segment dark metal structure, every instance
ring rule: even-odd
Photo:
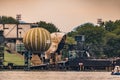
[[[0,67],[3,67],[4,55],[4,42],[5,38],[4,37],[2,29],[0,32]]]

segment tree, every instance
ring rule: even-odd
[[[90,23],[85,23],[87,24],[84,24],[80,26],[78,26],[77,31],[77,35],[85,35],[85,42],[89,44],[100,44],[104,42],[104,37],[106,32],[104,28],[96,26],[94,26],[94,25]]]
[[[120,20],[116,20],[114,23],[114,24],[116,27],[117,30],[119,28],[120,30]]]
[[[81,30],[82,29],[87,28],[91,28],[95,26],[91,23],[86,23],[81,25],[80,25],[76,27],[75,31],[77,31],[77,32]]]
[[[119,50],[120,46],[120,20],[113,21],[109,20],[110,21],[103,22],[105,23],[99,26],[96,26],[91,23],[87,23],[80,25],[74,29],[74,31],[69,32],[68,35],[69,36],[74,38],[74,36],[79,35],[85,35],[85,45],[87,45],[91,48],[89,49],[93,54],[94,55],[100,57],[103,55],[107,56],[108,57],[120,57],[120,48]]]
[[[105,39],[106,45],[105,43],[104,53],[109,57],[116,57],[120,56],[120,50],[119,49],[120,45],[119,41],[120,43],[120,20],[116,20],[115,22],[111,21],[106,22],[105,27],[107,31],[110,31],[106,33],[108,34],[105,35]]]
[[[40,27],[47,29],[50,33],[55,32],[59,32],[60,31],[55,25],[51,23],[47,23],[44,21],[39,21],[41,22],[37,22],[39,28]]]
[[[92,55],[98,56],[102,56],[100,55],[104,53],[103,52],[104,38],[106,33],[106,29],[105,31],[104,27],[102,27],[96,26],[91,23],[87,23],[83,24],[77,27],[76,28],[74,31],[74,32],[68,34],[71,35],[73,37],[77,35],[85,35],[85,45],[88,45],[89,46],[91,50],[90,51],[94,54]]]
[[[110,20],[110,21],[105,22],[105,29],[110,32],[116,29],[117,27],[114,23],[114,22]]]
[[[19,23],[17,20],[12,17],[2,16],[0,18],[0,24],[14,24]]]
[[[120,48],[119,50],[120,46],[120,42],[119,44],[120,40],[120,36],[115,35],[117,34],[111,33],[107,33],[106,36],[106,44],[104,49],[104,53],[109,57],[116,57],[120,56]]]
[[[113,31],[111,32],[119,36],[120,34],[120,28],[118,28]]]
[[[76,44],[76,42],[73,37],[69,37],[69,35],[66,40],[66,43],[69,44]]]

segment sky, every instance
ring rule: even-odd
[[[30,23],[34,23],[40,21],[45,21],[48,23],[52,23],[56,25],[62,32],[69,32],[75,28],[76,27],[80,25],[85,23],[90,22],[94,24],[97,24],[97,19],[101,19],[104,21],[114,20],[113,21],[120,19],[120,0],[0,0],[0,16],[11,16],[15,18],[16,18],[16,14],[20,14],[22,15],[21,17],[22,21],[24,21]]]

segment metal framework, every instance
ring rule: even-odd
[[[18,24],[0,24],[0,30],[3,30],[4,32],[5,40],[9,42],[17,40],[22,40],[24,34],[27,30],[31,28],[31,23],[20,23]]]

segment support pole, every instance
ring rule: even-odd
[[[25,59],[25,71],[29,71],[30,69],[30,62],[31,52],[30,51],[26,51],[24,55]]]

